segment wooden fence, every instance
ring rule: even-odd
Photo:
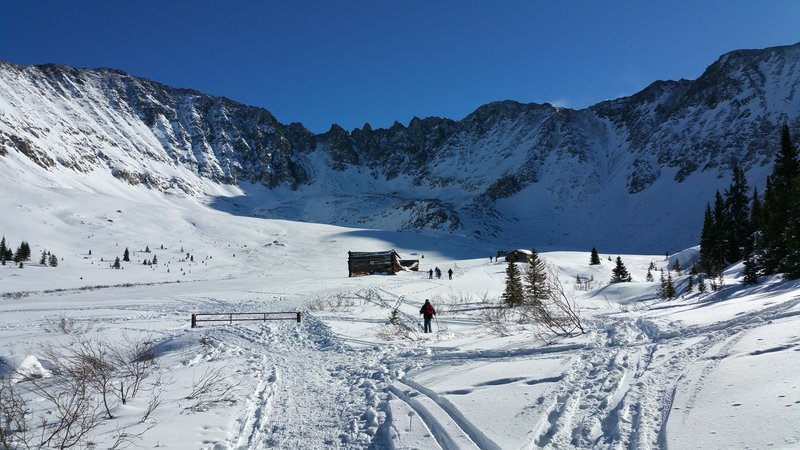
[[[226,322],[230,324],[234,321],[257,321],[280,320],[296,320],[298,323],[301,322],[301,312],[252,312],[250,313],[203,313],[191,314],[191,328],[195,328],[199,322]]]

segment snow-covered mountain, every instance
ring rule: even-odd
[[[240,214],[391,230],[431,230],[473,237],[502,246],[528,246],[584,249],[594,245],[603,251],[656,252],[677,250],[697,243],[704,204],[728,184],[729,165],[735,161],[746,168],[751,185],[762,186],[778,146],[779,126],[787,122],[796,136],[800,130],[800,44],[790,46],[730,52],[715,62],[696,80],[657,81],[633,96],[603,102],[582,110],[504,101],[484,105],[460,121],[438,118],[412,119],[407,126],[397,123],[387,129],[374,129],[368,124],[349,132],[334,124],[327,133],[315,135],[300,124],[281,125],[268,111],[186,89],[178,89],[110,69],[77,69],[55,65],[21,66],[0,62],[0,170],[5,174],[35,173],[54,186],[64,185],[65,175],[91,191],[95,177],[112,175],[120,181],[173,194],[206,197],[212,206]]]

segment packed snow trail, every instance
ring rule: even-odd
[[[365,448],[369,446],[382,419],[378,410],[383,380],[389,370],[381,360],[387,355],[383,349],[352,349],[338,343],[326,326],[307,313],[300,325],[290,322],[269,322],[258,326],[244,325],[216,326],[198,330],[211,337],[225,342],[224,349],[215,358],[227,357],[247,360],[247,368],[238,370],[251,380],[242,385],[253,385],[252,392],[235,407],[241,413],[234,418],[233,432],[224,448],[238,449],[287,448]]]

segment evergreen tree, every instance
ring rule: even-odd
[[[677,272],[675,273],[680,273],[681,269],[682,271],[679,260],[678,261],[677,257],[674,263],[671,268],[671,270]]]
[[[126,262],[130,262],[129,248],[128,250],[127,246],[124,251],[122,261]]]
[[[58,265],[58,259],[55,254],[50,254],[49,259],[49,266],[53,267],[57,267]]]
[[[724,269],[727,264],[725,257],[725,251],[728,247],[729,243],[729,239],[730,219],[727,214],[727,208],[724,200],[719,191],[716,191],[713,212],[713,241],[711,258],[712,260],[712,273],[716,274]]]
[[[47,261],[47,252],[44,250],[43,250],[41,255],[39,263],[43,266],[46,265]]]
[[[616,265],[612,272],[611,283],[628,282],[632,281],[631,276],[627,270],[619,255],[616,260]]]
[[[753,259],[753,254],[747,256],[743,263],[744,266],[742,283],[752,285],[758,283],[758,269],[756,264]]]
[[[6,259],[6,255],[7,249],[5,237],[3,236],[1,241],[0,239],[0,262],[2,262],[2,265],[5,265]]]
[[[14,261],[17,262],[27,261],[30,260],[31,254],[31,250],[29,245],[26,241],[22,241],[16,252],[14,256]]]
[[[695,275],[690,273],[687,280],[687,290],[688,292],[692,292],[694,285],[694,277]]]
[[[153,258],[152,259],[152,264],[157,264],[157,255],[154,254]]]
[[[792,142],[788,127],[784,125],[781,131],[781,137],[780,150],[776,156],[774,168],[767,182],[767,187],[762,205],[762,217],[763,223],[760,247],[763,270],[765,274],[772,274],[784,269],[783,264],[789,250],[785,245],[785,241],[791,221],[790,216],[793,205],[797,203],[797,199],[792,196],[793,185],[800,174],[800,163],[797,150]]]
[[[661,299],[670,299],[674,298],[675,290],[674,286],[672,283],[671,273],[668,271],[666,275],[662,269],[660,276],[660,285],[657,291]]]
[[[601,262],[597,251],[595,247],[593,247],[591,251],[590,261],[590,265],[599,265]]]
[[[145,252],[148,253],[152,252],[151,251],[149,248],[149,246],[146,246]]]
[[[506,306],[510,307],[514,307],[522,304],[524,300],[524,292],[519,269],[513,261],[514,260],[509,258],[506,271],[506,283],[505,290],[501,297]]]
[[[668,299],[673,299],[677,296],[677,292],[672,279],[671,274],[668,270],[665,291],[665,297]]]
[[[647,273],[646,277],[646,281],[648,282],[652,282],[654,281],[654,277],[653,276],[650,268],[649,267]]]
[[[726,190],[725,201],[726,214],[727,220],[726,237],[725,259],[730,262],[740,261],[744,258],[743,249],[745,241],[751,233],[750,224],[750,212],[747,183],[744,172],[737,164],[733,169],[732,181],[730,187]]]
[[[780,263],[780,271],[783,272],[785,277],[789,279],[795,279],[800,278],[800,175],[794,181],[790,195],[795,200],[790,203],[787,213],[787,221],[784,227],[784,254]]]
[[[705,282],[705,280],[702,274],[698,274],[698,289],[700,293],[705,293],[707,286]]]
[[[535,249],[532,249],[532,254],[529,260],[528,268],[525,274],[524,292],[525,300],[528,304],[538,305],[546,301],[550,294],[550,290],[547,278],[547,271],[545,263],[539,256]]]
[[[706,206],[700,240],[700,265],[703,272],[710,273],[713,267],[713,249],[715,242],[713,238],[714,226],[714,220],[709,203]]]
[[[116,257],[115,262],[113,263],[111,267],[115,269],[119,269],[121,268],[120,259],[119,257]]]

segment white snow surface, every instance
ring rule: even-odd
[[[655,283],[644,282],[649,262],[666,269],[678,259],[685,268],[697,255],[696,247],[674,255],[620,255],[634,278],[632,283],[608,284],[616,255],[602,253],[600,266],[589,266],[589,248],[585,252],[547,251],[540,255],[559,272],[563,284],[581,308],[586,334],[543,339],[531,326],[510,324],[503,336],[490,332],[482,319],[497,305],[504,287],[505,263],[490,261],[490,251],[458,238],[357,229],[228,214],[196,200],[125,185],[109,175],[60,172],[56,180],[33,165],[26,171],[3,170],[0,232],[14,249],[23,240],[30,243],[33,257],[24,267],[0,266],[0,376],[14,377],[15,386],[25,386],[27,377],[55,377],[43,347],[68,345],[80,336],[118,344],[129,338],[147,340],[159,365],[148,383],[160,375],[166,388],[161,406],[143,423],[138,423],[149,401],[147,392],[125,404],[112,403],[113,419],[106,419],[90,438],[100,448],[111,446],[120,429],[142,434],[131,443],[141,448],[203,449],[322,448],[436,449],[593,448],[799,448],[800,438],[800,283],[773,277],[753,287],[741,285],[741,266],[727,271],[721,292],[689,293],[669,302],[658,299]],[[420,262],[420,271],[348,278],[347,251],[391,250]],[[236,321],[190,325],[191,313],[276,312],[302,313],[302,321]],[[223,375],[217,384],[229,393],[203,399],[190,393],[204,375],[212,372]],[[422,334],[418,310],[427,297],[437,309],[433,334]],[[395,308],[408,336],[392,334],[388,316]],[[59,256],[58,267],[39,266],[38,257],[44,249]],[[454,269],[453,279],[428,279],[427,269]],[[128,247],[132,258],[118,271],[109,266]],[[594,280],[589,291],[575,291],[575,277]],[[36,413],[41,404],[33,394],[25,394]],[[158,265],[141,264],[157,255]],[[687,275],[675,279],[685,289]]]

